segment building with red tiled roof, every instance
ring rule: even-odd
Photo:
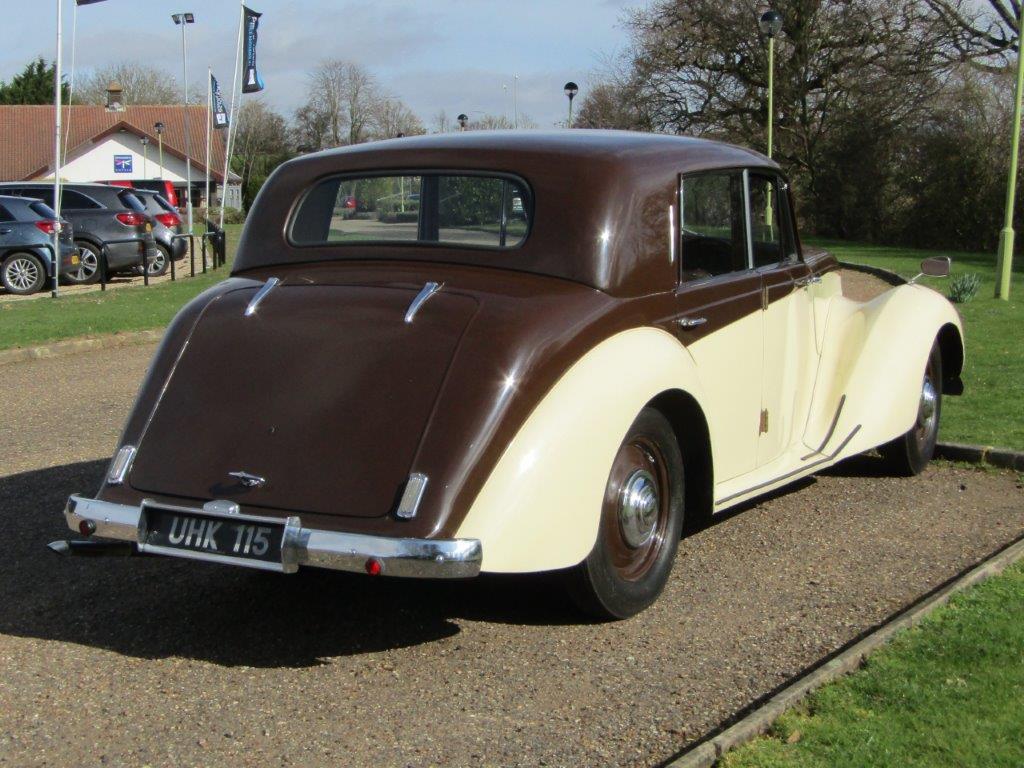
[[[144,105],[132,106],[74,105],[62,109],[62,130],[66,136],[61,178],[71,182],[110,182],[125,183],[144,180],[165,180],[173,184],[182,202],[186,183],[185,115],[187,110],[193,206],[201,206],[208,172],[214,205],[219,204],[222,191],[226,130],[211,130],[210,167],[206,167],[206,107],[199,105]],[[0,181],[43,180],[53,177],[54,108],[46,105],[0,106]],[[226,200],[229,207],[240,207],[240,177],[230,172]],[[158,134],[156,123],[163,123],[163,130]]]

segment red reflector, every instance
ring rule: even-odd
[[[145,215],[137,212],[124,212],[115,214],[118,221],[127,226],[139,226],[145,223],[146,219]]]
[[[376,576],[382,574],[382,565],[381,561],[375,558],[369,558],[366,562],[364,567],[367,573],[372,576]]]
[[[163,226],[172,228],[181,224],[181,219],[176,214],[170,213],[160,213],[155,215],[155,219],[163,225]]]
[[[51,220],[42,220],[34,222],[35,226],[44,233],[48,235],[54,234],[56,230],[56,222]]]
[[[82,520],[79,524],[78,529],[83,536],[88,536],[95,532],[96,526],[92,520]]]

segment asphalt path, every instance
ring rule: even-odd
[[[0,515],[5,533],[0,585],[0,765],[395,765],[655,765],[802,670],[1024,532],[1024,493],[1018,475],[942,465],[913,480],[882,477],[871,459],[858,459],[731,515],[683,541],[667,591],[654,607],[628,622],[589,624],[571,611],[553,577],[483,578],[463,583],[413,582],[309,571],[286,577],[168,559],[61,560],[45,551],[45,542],[68,535],[59,512],[68,493],[95,490],[154,346],[146,345],[0,367],[5,417],[0,431]]]

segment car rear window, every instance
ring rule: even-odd
[[[320,182],[303,198],[294,215],[290,229],[290,240],[297,245],[362,245],[395,243],[505,249],[519,247],[528,235],[532,210],[529,187],[520,179],[499,174],[418,173],[335,177]]]
[[[33,201],[28,206],[30,209],[44,219],[55,220],[57,219],[57,215],[53,209],[42,201]]]
[[[165,211],[171,213],[177,213],[177,210],[172,206],[170,202],[160,195],[157,194],[152,196],[152,198],[158,205],[161,208]]]
[[[146,209],[144,204],[139,199],[136,195],[130,192],[121,192],[118,196],[122,203],[129,209],[139,213],[145,213]]]

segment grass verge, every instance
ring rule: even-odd
[[[227,277],[241,230],[241,225],[227,225],[228,267],[191,278],[185,278],[146,287],[141,284],[101,292],[97,291],[65,296],[55,300],[44,298],[0,304],[0,349],[29,346],[70,338],[165,327],[182,306],[203,290]],[[184,273],[188,264],[187,259],[179,263],[179,270]]]
[[[862,670],[816,691],[801,707],[781,716],[769,735],[726,754],[720,764],[726,768],[780,768],[906,766],[945,768],[952,766],[1015,767],[1024,765],[1024,614],[1024,564],[1019,563],[1001,574],[956,596],[914,628],[897,635],[889,645],[872,655]]]

